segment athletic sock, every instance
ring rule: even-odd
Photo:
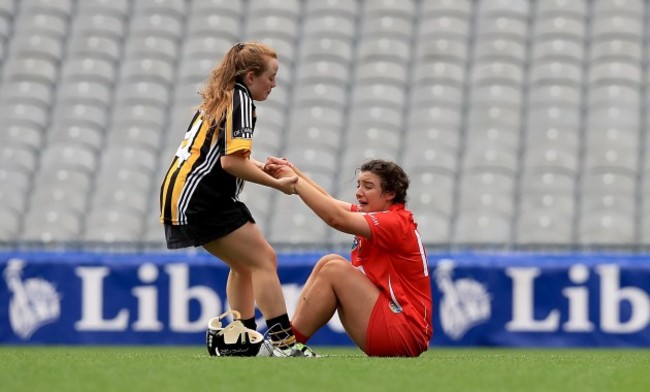
[[[309,339],[310,338],[303,334],[292,325],[292,330],[294,335],[296,339],[299,343],[306,344]]]
[[[282,315],[265,321],[269,330],[269,335],[273,344],[280,348],[285,348],[293,346],[296,342],[296,339],[294,335],[288,315],[286,313]]]
[[[253,330],[257,330],[257,326],[256,322],[255,317],[251,317],[253,318],[246,319],[242,319],[241,321],[245,327]]]

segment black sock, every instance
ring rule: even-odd
[[[282,315],[265,321],[270,332],[269,335],[273,343],[277,343],[281,346],[292,346],[296,342],[288,315],[287,313]]]
[[[245,319],[241,319],[241,321],[245,327],[250,329],[255,330],[257,329],[257,325],[256,322],[255,317],[251,317],[253,318]]]

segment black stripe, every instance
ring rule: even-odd
[[[171,222],[172,216],[172,210],[173,190],[176,184],[176,180],[180,172],[184,167],[185,161],[181,162],[180,167],[177,163],[178,157],[174,156],[171,163],[165,175],[161,189],[161,202],[165,199],[164,208],[161,207],[161,213],[163,218]],[[197,111],[194,115],[184,135],[190,131],[200,115],[200,111]],[[172,170],[175,172],[172,175],[167,182],[167,178]],[[164,196],[163,193],[165,185],[167,185],[167,192]]]

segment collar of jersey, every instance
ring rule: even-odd
[[[235,84],[235,88],[239,88],[245,91],[251,99],[252,101],[252,96],[250,91],[246,85],[242,82],[241,81],[237,81]]]

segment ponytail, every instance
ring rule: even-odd
[[[232,99],[232,95],[237,78],[242,76],[252,71],[256,76],[261,74],[266,71],[268,58],[277,58],[276,52],[270,47],[264,44],[255,42],[249,42],[247,43],[237,43],[228,51],[219,64],[212,70],[210,75],[199,93],[203,99],[200,108],[203,112],[204,119],[212,121],[219,121],[224,115]]]

